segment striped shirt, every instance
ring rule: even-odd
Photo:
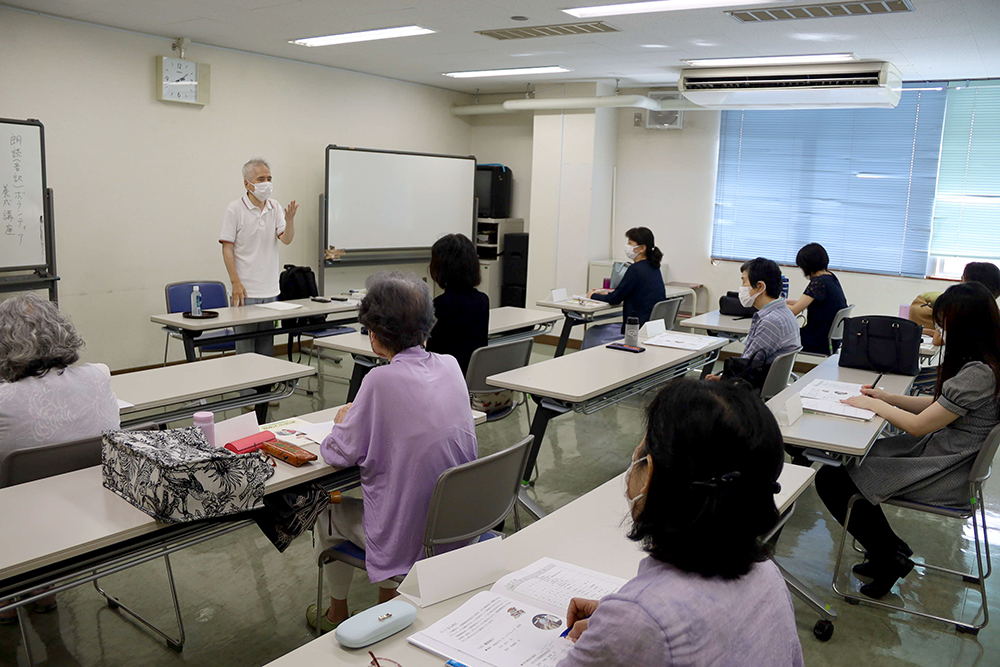
[[[770,364],[778,356],[800,346],[800,333],[797,321],[783,298],[779,298],[764,307],[753,315],[751,325],[745,343],[745,347],[742,358],[753,359],[755,355],[764,357],[764,364]]]

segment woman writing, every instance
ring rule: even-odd
[[[854,567],[855,573],[872,579],[859,589],[866,597],[881,598],[913,568],[912,550],[890,527],[878,503],[894,497],[949,507],[968,506],[968,477],[972,464],[989,432],[1000,422],[998,395],[1000,386],[1000,312],[992,295],[979,282],[952,286],[934,302],[933,319],[938,331],[938,344],[947,342],[933,397],[890,394],[870,385],[862,388],[862,395],[845,400],[851,405],[873,411],[906,434],[877,440],[860,466],[822,468],[816,476],[817,491],[830,512],[843,525],[849,498],[859,493],[864,497],[854,504],[848,530],[866,549],[867,561]]]
[[[631,317],[636,317],[640,327],[650,319],[653,307],[659,302],[665,300],[665,288],[660,268],[663,255],[662,251],[655,246],[655,240],[652,231],[644,227],[635,227],[626,232],[625,254],[633,263],[628,268],[615,290],[593,289],[587,294],[588,298],[609,303],[613,305],[623,304],[623,323],[593,326],[588,329],[588,337],[594,340],[593,345],[617,339],[624,333],[625,322]]]
[[[681,379],[669,383],[648,407],[646,436],[637,448],[625,477],[632,522],[629,538],[641,543],[648,556],[640,563],[638,575],[617,592],[598,601],[575,598],[570,604],[567,621],[574,646],[557,667],[618,667],[688,665],[802,666],[803,662],[791,601],[783,578],[758,538],[776,526],[778,516],[773,497],[782,465],[782,439],[775,419],[756,395],[742,385]]]

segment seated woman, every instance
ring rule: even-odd
[[[380,273],[370,277],[359,310],[359,321],[367,327],[373,351],[391,362],[373,369],[365,376],[354,402],[339,410],[332,430],[320,447],[325,462],[339,468],[360,466],[363,501],[346,497],[321,515],[315,526],[316,554],[347,540],[366,550],[366,563],[369,580],[380,584],[379,602],[394,598],[396,584],[389,578],[406,573],[423,554],[422,540],[432,492],[439,475],[447,469],[477,459],[477,441],[465,380],[454,357],[427,352],[423,346],[435,322],[429,287],[414,274]],[[336,561],[324,567],[332,604],[321,620],[323,632],[331,629],[348,617],[347,598],[354,568]],[[314,604],[307,611],[307,619],[315,628],[317,611]]]
[[[652,231],[644,227],[636,227],[626,231],[625,255],[633,262],[615,289],[591,289],[586,297],[616,305],[624,303],[622,324],[607,324],[588,327],[585,348],[620,339],[625,330],[625,324],[630,317],[636,317],[640,327],[649,320],[654,306],[666,298],[663,277],[660,270],[663,253],[656,245]]]
[[[119,428],[120,422],[117,400],[111,389],[109,368],[102,364],[84,364],[74,367],[84,343],[67,317],[52,303],[33,294],[12,297],[0,303],[0,467],[5,458],[16,449],[67,442],[101,435],[104,431]],[[47,611],[55,607],[55,597],[51,596],[34,603],[34,611]],[[3,612],[0,622],[16,622],[16,612]]]
[[[913,566],[911,548],[893,532],[878,504],[888,498],[899,497],[930,504],[957,507],[968,506],[968,474],[988,433],[1000,422],[1000,312],[992,295],[979,283],[953,285],[934,302],[933,318],[947,342],[933,397],[889,394],[873,386],[863,387],[863,395],[847,399],[847,404],[874,411],[906,434],[877,440],[860,465],[821,468],[816,477],[817,492],[833,516],[843,525],[849,499],[856,494],[864,496],[854,504],[848,530],[866,549],[867,561],[854,567],[855,573],[872,579],[859,590],[866,596],[879,599],[889,592],[898,579],[907,575]]]
[[[771,667],[800,666],[803,662],[791,600],[784,580],[759,539],[777,525],[778,515],[773,498],[782,466],[782,439],[777,423],[760,399],[744,386],[727,382],[705,383],[682,378],[665,385],[647,409],[645,438],[636,449],[625,477],[632,522],[629,538],[641,543],[648,557],[640,563],[638,575],[616,592],[599,601],[576,598],[570,602],[567,623],[574,646],[557,667],[618,667],[686,665],[767,665]]]
[[[447,234],[432,245],[432,256],[429,269],[431,278],[445,291],[433,301],[437,322],[430,334],[426,349],[431,352],[455,357],[464,376],[468,369],[469,361],[474,350],[487,345],[489,321],[489,297],[475,288],[481,283],[481,272],[478,254],[471,240],[461,234]]]
[[[845,295],[837,277],[829,271],[829,257],[824,247],[817,243],[810,243],[800,249],[796,257],[796,264],[810,281],[799,299],[786,301],[794,316],[807,309],[807,322],[800,330],[801,344],[804,352],[819,354],[827,356],[838,351],[840,341],[834,341],[831,349],[828,338],[833,321],[838,311],[848,306]]]
[[[994,299],[1000,298],[1000,269],[995,264],[987,262],[969,262],[964,268],[961,283],[977,282],[983,285],[993,295]]]

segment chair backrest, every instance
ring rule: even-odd
[[[470,393],[479,393],[496,392],[500,389],[486,384],[487,377],[528,365],[533,344],[533,339],[527,339],[478,348],[472,354],[466,375],[467,385]]]
[[[771,365],[762,387],[761,392],[762,399],[766,401],[786,388],[788,384],[789,379],[797,353],[801,351],[802,347],[798,347],[775,358]]]
[[[828,349],[832,355],[833,349],[833,341],[838,341],[843,340],[844,320],[850,317],[852,311],[855,306],[851,304],[837,312],[832,322],[828,337]]]
[[[26,448],[16,449],[0,460],[0,487],[12,486],[101,464],[102,435],[51,445],[44,445]]]
[[[166,305],[168,313],[184,312],[190,310],[190,297],[195,285],[199,286],[199,290],[202,294],[202,305],[204,309],[223,308],[229,305],[227,289],[225,283],[218,281],[191,281],[185,282],[170,283],[165,286]]]
[[[653,306],[650,317],[650,321],[663,320],[667,330],[673,330],[678,312],[684,297],[677,297],[658,302]]]
[[[429,507],[423,543],[430,554],[435,546],[474,538],[490,530],[506,517],[516,503],[533,437],[529,435],[515,445],[502,451],[444,471],[437,479]]]
[[[974,485],[983,483],[991,475],[991,467],[993,460],[1000,445],[1000,424],[992,429],[986,438],[973,464],[970,474],[970,483]]]

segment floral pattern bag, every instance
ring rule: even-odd
[[[177,523],[223,516],[250,510],[261,503],[264,493],[264,482],[275,473],[272,464],[266,456],[257,452],[238,455],[223,448],[210,446],[198,426],[161,431],[134,431],[112,430],[104,433],[102,452],[103,485],[150,516],[167,523]]]

